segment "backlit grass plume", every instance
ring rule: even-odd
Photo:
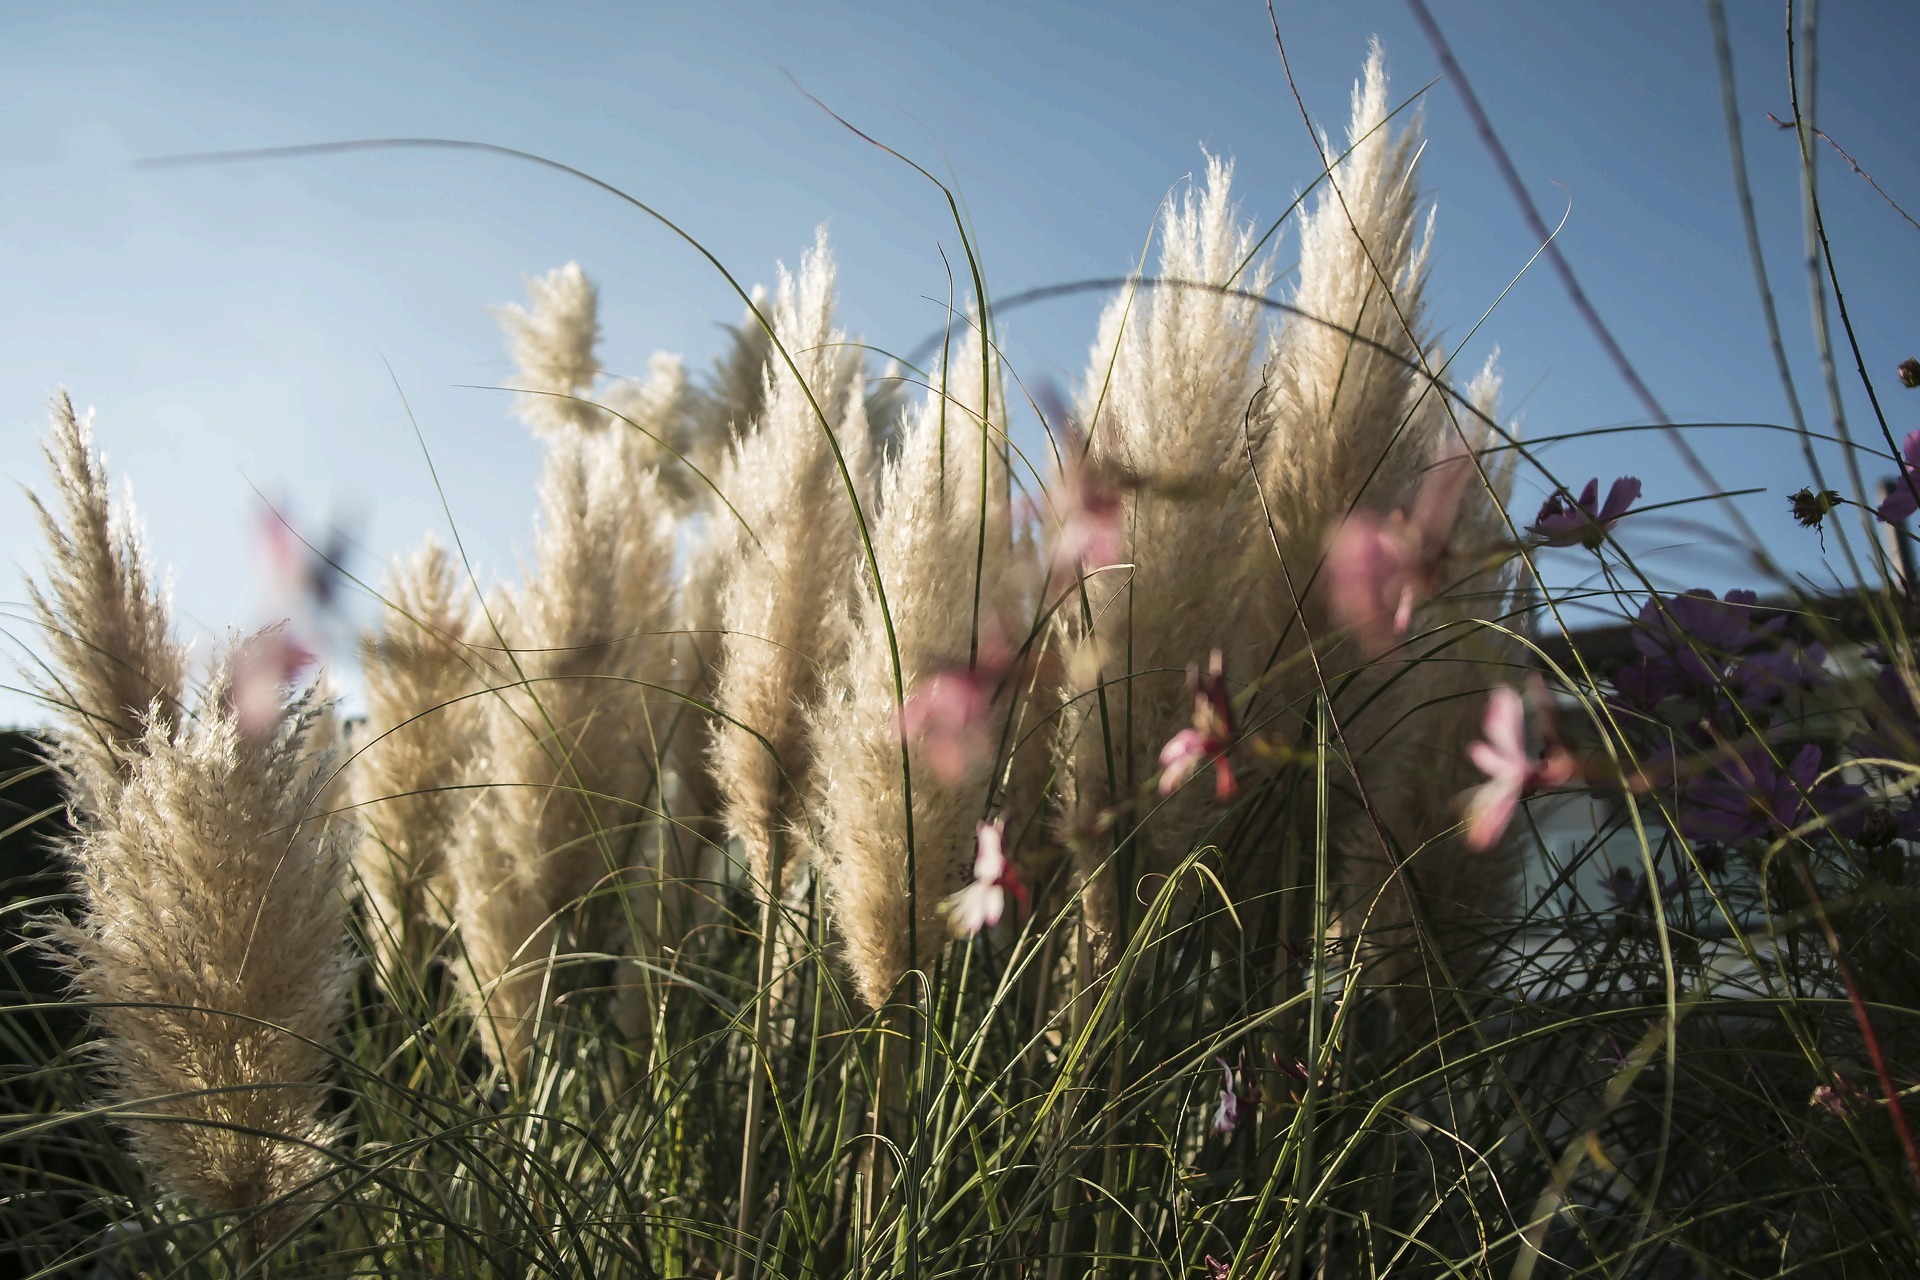
[[[871,463],[859,357],[833,325],[835,266],[822,233],[794,276],[783,270],[771,319],[774,333],[794,363],[791,369],[777,354],[770,359],[763,415],[730,455],[721,488],[738,512],[737,521],[714,520],[714,536],[722,541],[719,618],[723,633],[714,703],[722,716],[715,726],[712,762],[727,831],[742,844],[756,885],[768,884],[772,843],[806,793],[810,773],[803,709],[817,695],[822,667],[836,661],[847,645],[848,601],[862,555],[853,503],[867,501]]]
[[[519,381],[515,409],[530,428],[540,434],[572,427],[590,428],[604,423],[606,416],[586,395],[600,372],[596,349],[601,334],[597,314],[597,290],[577,263],[570,262],[544,276],[527,279],[530,305],[506,304],[496,311],[507,334]]]
[[[1231,198],[1231,165],[1210,157],[1205,181],[1169,209],[1162,223],[1161,276],[1179,284],[1122,293],[1106,309],[1081,396],[1092,463],[1132,477],[1120,517],[1128,569],[1111,569],[1086,579],[1084,605],[1071,601],[1065,615],[1084,657],[1074,663],[1062,723],[1062,808],[1068,834],[1089,832],[1102,812],[1153,787],[1161,746],[1193,719],[1186,670],[1223,648],[1228,672],[1241,680],[1262,670],[1270,648],[1255,577],[1270,571],[1260,540],[1260,509],[1247,462],[1246,416],[1257,406],[1257,355],[1266,314],[1255,297],[1221,293],[1228,284],[1257,296],[1271,282],[1271,264],[1253,259],[1254,236],[1240,221]],[[1138,873],[1163,868],[1203,835],[1207,797],[1192,786],[1150,818]],[[1100,880],[1101,844],[1090,840],[1081,844],[1088,918],[1102,938],[1114,928],[1115,878]]]
[[[47,545],[47,584],[29,583],[30,598],[55,664],[37,683],[60,728],[55,745],[74,800],[83,812],[96,812],[108,801],[128,768],[131,744],[144,738],[148,716],[173,727],[180,725],[187,653],[170,635],[166,599],[150,568],[130,502],[116,509],[110,498],[103,459],[95,452],[89,416],[78,415],[64,390],[52,402],[52,433],[41,445],[54,482],[51,503],[29,494]]]
[[[344,1012],[355,961],[347,942],[344,876],[350,841],[348,829],[321,816],[318,802],[333,768],[333,756],[311,754],[308,745],[326,708],[307,696],[296,700],[266,737],[244,734],[225,706],[232,679],[223,659],[185,732],[172,737],[158,724],[148,730],[114,804],[84,826],[70,847],[84,909],[78,925],[55,931],[71,958],[76,985],[96,1003],[104,1061],[138,1153],[166,1186],[211,1209],[235,1212],[299,1198],[330,1170],[337,1125],[321,1116],[333,1036]]]
[[[60,510],[42,506],[54,581],[38,601],[55,640],[59,686],[73,695],[55,743],[74,802],[75,832],[66,843],[80,904],[77,920],[50,931],[103,1032],[99,1051],[137,1152],[166,1187],[216,1211],[256,1209],[295,1196],[327,1172],[335,1127],[320,1116],[331,1040],[343,1012],[354,963],[347,941],[344,874],[350,836],[320,808],[336,757],[318,746],[328,708],[309,690],[257,732],[242,732],[234,707],[233,666],[251,640],[232,646],[220,659],[188,716],[177,711],[181,660],[127,514],[111,510],[103,468],[91,451],[88,431],[61,397],[49,448]],[[285,1219],[283,1205],[264,1220],[269,1227]]]
[[[620,430],[569,428],[547,436],[534,564],[498,612],[500,686],[483,696],[481,743],[466,782],[479,790],[456,829],[449,857],[456,920],[464,950],[463,976],[490,1029],[489,1048],[503,1064],[517,1071],[543,1014],[541,993],[566,977],[549,968],[550,955],[604,942],[617,921],[620,889],[644,853],[643,835],[666,745],[663,730],[679,709],[661,691],[671,677],[672,535],[654,470],[638,465],[638,447]],[[594,909],[582,903],[599,889]]]
[[[446,876],[447,847],[460,814],[473,800],[462,787],[469,761],[479,745],[484,707],[480,694],[494,668],[470,642],[476,630],[471,590],[443,545],[430,536],[411,556],[395,562],[387,579],[381,629],[367,636],[361,650],[367,712],[350,773],[355,811],[365,831],[354,860],[372,915],[368,927],[383,955],[382,976],[399,977],[405,965],[422,963],[447,921],[451,887]]]
[[[980,704],[966,709],[977,744],[950,743],[939,761],[910,727],[903,735],[891,644],[877,592],[856,565],[849,651],[832,666],[810,721],[813,764],[821,794],[812,825],[829,900],[856,988],[868,1005],[878,1008],[910,965],[928,965],[947,938],[939,904],[971,878],[977,824],[989,817],[990,800],[1003,770],[998,740],[1020,680],[1006,662],[1007,629],[1020,624],[1022,577],[1014,560],[1003,415],[997,387],[984,400],[978,331],[971,330],[907,424],[899,456],[887,464],[881,480],[874,549],[898,647],[902,682],[909,701],[942,696],[935,682],[980,682]],[[903,743],[912,766],[911,823],[902,768]]]
[[[1419,218],[1420,121],[1399,130],[1387,122],[1389,99],[1383,54],[1376,42],[1353,94],[1347,136],[1352,151],[1334,167],[1301,219],[1297,282],[1288,301],[1305,315],[1288,315],[1273,340],[1261,378],[1265,389],[1254,424],[1263,431],[1259,459],[1280,552],[1301,591],[1312,578],[1327,528],[1355,504],[1384,511],[1394,507],[1433,452],[1421,426],[1433,427],[1434,418],[1409,423],[1416,404],[1440,395],[1419,371],[1424,344],[1424,289],[1432,220]]]
[[[1341,855],[1333,917],[1340,931],[1363,940],[1368,980],[1388,985],[1406,982],[1435,959],[1462,970],[1444,977],[1463,981],[1496,922],[1511,909],[1522,849],[1516,838],[1475,850],[1460,836],[1461,798],[1482,777],[1456,745],[1474,738],[1491,690],[1514,682],[1525,668],[1523,649],[1511,634],[1516,562],[1490,552],[1511,534],[1502,514],[1512,481],[1509,453],[1485,453],[1484,472],[1467,478],[1450,534],[1451,555],[1434,599],[1422,603],[1406,642],[1354,673],[1340,665],[1342,690],[1336,701],[1353,788],[1334,803],[1332,842]],[[1442,465],[1459,465],[1454,424],[1479,449],[1495,443],[1493,431],[1466,409],[1433,397],[1419,406],[1414,429]],[[1490,419],[1498,412],[1500,379],[1491,360],[1465,391],[1465,404]],[[1444,975],[1432,971],[1409,985],[1407,1003],[1421,1003]]]

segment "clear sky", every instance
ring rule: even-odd
[[[710,265],[636,212],[560,176],[473,154],[375,154],[162,172],[132,167],[140,156],[401,134],[480,138],[546,154],[605,176],[674,217],[746,281],[768,281],[827,222],[841,259],[846,324],[876,345],[905,350],[940,325],[957,238],[939,193],[809,105],[789,76],[864,128],[951,178],[979,235],[989,287],[997,293],[1128,270],[1164,194],[1202,165],[1202,147],[1235,157],[1246,216],[1271,221],[1318,168],[1260,2],[546,4],[339,2],[317,6],[194,3],[7,6],[0,18],[0,474],[0,597],[15,644],[34,642],[19,605],[39,547],[18,482],[37,484],[45,399],[61,384],[91,407],[116,476],[129,478],[184,626],[203,636],[267,620],[253,536],[257,485],[314,531],[345,515],[363,573],[446,523],[408,419],[418,419],[468,548],[497,575],[529,544],[537,451],[496,390],[510,371],[489,306],[521,297],[521,278],[576,258],[601,282],[608,368],[639,373],[656,348],[704,365],[739,306]],[[1705,8],[1688,0],[1433,0],[1433,8],[1550,222],[1570,210],[1561,244],[1647,381],[1681,421],[1787,422],[1738,217]],[[1429,91],[1425,182],[1438,207],[1432,314],[1447,336],[1462,338],[1537,249],[1449,85]],[[1908,210],[1920,213],[1910,7],[1891,0],[1825,0],[1817,118]],[[1523,430],[1535,437],[1645,420],[1543,262],[1517,283],[1464,352],[1475,363],[1497,343]],[[1821,155],[1823,200],[1849,307],[1896,438],[1920,424],[1920,393],[1901,390],[1890,370],[1920,348],[1920,235],[1831,154]],[[1781,4],[1729,0],[1748,147],[1770,267],[1809,414],[1831,423],[1813,358],[1794,142],[1764,117],[1788,108]],[[1337,132],[1370,35],[1383,40],[1397,95],[1437,76],[1437,62],[1400,0],[1275,0],[1282,32],[1312,119]],[[1796,444],[1780,433],[1726,429],[1695,437],[1723,488],[1767,487],[1745,506],[1773,553],[1797,572],[1823,573],[1819,544],[1785,517],[1785,495],[1807,481]],[[1040,304],[1005,317],[1008,351],[1025,375],[1078,376],[1099,300]],[[1700,492],[1652,435],[1612,435],[1560,446],[1545,455],[1564,480],[1637,471],[1654,503]],[[1741,585],[1753,572],[1691,529],[1646,522],[1635,537],[1672,586]],[[1880,434],[1842,352],[1849,422],[1866,439]],[[0,721],[36,718],[24,695],[0,691]]]

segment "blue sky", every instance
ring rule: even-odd
[[[314,528],[345,514],[365,573],[446,522],[407,414],[427,438],[467,547],[496,575],[529,543],[537,452],[497,391],[510,372],[489,306],[520,297],[520,278],[576,258],[602,283],[607,366],[637,372],[663,347],[703,365],[739,306],[698,255],[626,207],[552,174],[476,155],[379,154],[164,172],[132,167],[140,156],[404,133],[480,138],[547,154],[607,177],[674,217],[746,281],[769,281],[825,221],[840,252],[846,324],[877,345],[905,350],[940,324],[956,236],[937,190],[828,120],[787,77],[953,182],[978,233],[989,287],[998,293],[1127,270],[1165,193],[1202,165],[1202,147],[1234,157],[1246,216],[1270,221],[1317,171],[1309,137],[1286,85],[1261,3],[1206,0],[1188,4],[438,4],[9,6],[0,25],[0,463],[0,597],[15,641],[33,644],[17,605],[39,548],[18,483],[41,483],[35,439],[56,386],[92,407],[115,475],[130,479],[157,558],[172,568],[177,615],[198,636],[267,620],[253,536],[256,485]],[[1705,9],[1685,0],[1619,0],[1605,5],[1433,0],[1433,8],[1550,222],[1571,208],[1561,244],[1647,380],[1680,420],[1786,422],[1735,205]],[[1438,209],[1432,314],[1446,336],[1462,337],[1537,248],[1448,85],[1429,92],[1425,181]],[[1543,263],[1518,283],[1466,348],[1475,363],[1497,342],[1523,430],[1535,437],[1644,420]],[[1819,121],[1910,209],[1920,209],[1915,94],[1899,5],[1833,0],[1822,5]],[[1919,235],[1832,155],[1820,157],[1825,212],[1853,318],[1896,437],[1920,424],[1920,392],[1902,392],[1890,369],[1920,348]],[[1780,5],[1730,1],[1750,160],[1773,279],[1809,414],[1830,423],[1813,358],[1794,146],[1762,113],[1788,109]],[[1383,40],[1397,93],[1411,93],[1437,74],[1436,60],[1398,1],[1275,4],[1308,111],[1337,132],[1370,35]],[[1795,443],[1776,432],[1719,429],[1696,437],[1722,488],[1767,487],[1744,506],[1775,557],[1796,572],[1823,574],[1819,544],[1786,520],[1784,495],[1807,481]],[[1082,297],[1007,315],[1006,346],[1024,375],[1077,376],[1099,301]],[[1559,446],[1545,456],[1564,479],[1637,471],[1655,502],[1700,491],[1653,435],[1613,436]],[[1634,538],[1670,585],[1741,585],[1754,572],[1699,531],[1646,522]],[[1879,436],[1843,352],[1847,412],[1858,435]],[[34,718],[25,696],[0,691],[0,721]],[[1697,508],[1707,532],[1727,530],[1725,517]]]

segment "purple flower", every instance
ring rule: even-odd
[[[1614,867],[1602,881],[1601,886],[1619,909],[1626,909],[1637,905],[1646,893],[1646,881],[1644,876],[1625,867]]]
[[[1836,1074],[1832,1083],[1816,1086],[1809,1098],[1809,1105],[1837,1117],[1842,1117],[1868,1103],[1870,1099],[1860,1088],[1843,1076]]]
[[[1727,681],[1739,702],[1751,710],[1773,704],[1796,694],[1811,692],[1828,681],[1825,666],[1827,652],[1821,644],[1805,645],[1790,641],[1773,650],[1745,656],[1731,666]]]
[[[1896,666],[1889,664],[1880,671],[1874,682],[1874,696],[1861,708],[1868,727],[1851,739],[1850,746],[1855,755],[1872,758],[1911,761],[1920,742],[1920,719],[1906,683]]]
[[[1633,640],[1643,659],[1637,668],[1630,667],[1615,675],[1615,685],[1628,701],[1649,709],[1663,697],[1693,690],[1717,699],[1722,685],[1728,683],[1730,665],[1780,631],[1785,618],[1777,616],[1755,625],[1757,594],[1736,588],[1717,598],[1709,591],[1697,589],[1673,596],[1650,599],[1640,612]]]
[[[1229,1261],[1221,1261],[1208,1254],[1205,1258],[1204,1263],[1206,1275],[1204,1280],[1229,1280],[1231,1272],[1231,1265]]]
[[[1641,494],[1641,481],[1635,477],[1623,476],[1613,481],[1603,505],[1599,503],[1597,476],[1587,482],[1578,498],[1568,501],[1563,490],[1550,495],[1526,532],[1542,546],[1555,547],[1583,546],[1597,550],[1614,526]]]
[[[1878,508],[1876,513],[1883,522],[1898,523],[1913,515],[1917,507],[1915,491],[1920,485],[1920,429],[1908,435],[1903,444],[1903,466],[1891,489]]]
[[[1677,827],[1691,842],[1735,845],[1778,836],[1818,816],[1828,818],[1830,828],[1843,835],[1856,835],[1866,815],[1859,805],[1865,794],[1861,787],[1831,780],[1817,786],[1823,755],[1817,743],[1804,744],[1782,772],[1765,749],[1756,747],[1727,759],[1685,787]]]

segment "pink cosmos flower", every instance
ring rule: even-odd
[[[999,923],[1005,911],[1007,898],[1010,893],[1023,911],[1028,908],[1028,895],[1014,865],[1005,855],[1005,819],[1003,815],[990,822],[980,822],[976,829],[976,857],[973,882],[941,903],[941,909],[947,914],[950,928],[955,937],[970,938]]]
[[[1543,547],[1584,546],[1591,550],[1600,547],[1609,532],[1641,494],[1641,482],[1636,477],[1622,476],[1611,484],[1604,504],[1598,504],[1598,478],[1592,478],[1587,482],[1578,498],[1568,501],[1564,492],[1555,492],[1545,501],[1533,523],[1525,531]]]
[[[1907,435],[1903,445],[1903,469],[1877,510],[1878,519],[1890,523],[1899,523],[1913,515],[1920,503],[1916,503],[1915,491],[1920,485],[1920,429]]]
[[[1224,804],[1238,793],[1238,784],[1227,756],[1236,739],[1234,714],[1224,683],[1224,659],[1220,650],[1215,649],[1204,675],[1196,668],[1190,671],[1189,681],[1194,695],[1193,725],[1176,733],[1163,747],[1158,757],[1162,771],[1158,785],[1159,794],[1166,797],[1179,788],[1203,763],[1211,762],[1215,770],[1215,799]]]
[[[1336,623],[1353,631],[1362,648],[1373,656],[1385,651],[1409,629],[1415,605],[1435,592],[1465,488],[1474,472],[1470,455],[1456,454],[1436,464],[1424,474],[1408,507],[1382,518],[1367,512],[1354,512],[1344,520],[1329,539],[1325,564],[1328,608]]]
[[[231,682],[226,695],[226,709],[233,715],[242,734],[256,740],[271,733],[278,721],[288,687],[300,673],[317,660],[314,655],[292,639],[284,625],[278,625],[245,640],[237,647],[232,662]]]
[[[901,708],[900,725],[908,740],[918,746],[920,755],[943,785],[952,786],[962,781],[974,764],[993,751],[989,714],[996,694],[1015,667],[1015,655],[998,634],[990,631],[982,636],[979,652],[971,665],[946,667],[923,679]]]
[[[1578,765],[1548,726],[1548,744],[1541,758],[1532,757],[1525,747],[1523,699],[1517,690],[1503,685],[1492,692],[1483,719],[1484,739],[1468,746],[1472,761],[1489,779],[1469,794],[1467,805],[1467,844],[1475,850],[1489,849],[1501,839],[1523,795],[1533,790],[1563,786],[1577,773]]]

